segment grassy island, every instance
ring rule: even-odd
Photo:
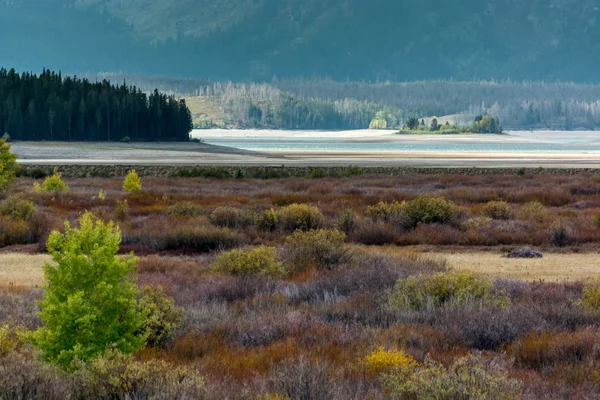
[[[436,118],[433,119],[430,125],[426,125],[424,119],[411,118],[407,122],[397,134],[441,134],[445,135],[454,134],[502,134],[503,130],[498,119],[490,115],[478,115],[471,125],[462,125],[446,123],[446,124],[439,124]]]

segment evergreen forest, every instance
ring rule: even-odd
[[[14,70],[0,69],[0,132],[8,134],[12,140],[89,141],[187,141],[192,127],[191,114],[184,100],[179,100],[155,90],[149,94],[133,86],[111,84],[108,80],[93,81],[71,77],[63,77],[61,73],[45,70],[39,75],[28,73],[19,74]]]

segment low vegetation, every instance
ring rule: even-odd
[[[229,274],[236,276],[251,275],[276,276],[282,276],[286,274],[286,270],[281,263],[276,261],[276,253],[274,248],[262,246],[261,247],[239,250],[233,250],[219,255],[213,264],[213,271]]]
[[[360,399],[407,398],[550,399],[599,397],[597,344],[600,337],[600,291],[596,274],[600,232],[594,217],[600,210],[600,182],[594,174],[582,172],[568,177],[532,174],[476,176],[455,175],[353,176],[311,178],[143,178],[143,187],[132,195],[123,191],[123,178],[60,178],[71,190],[59,194],[32,190],[32,178],[17,178],[0,203],[0,244],[5,252],[41,253],[37,255],[1,255],[0,274],[11,282],[0,282],[0,398],[198,398],[305,398]],[[505,255],[524,247],[544,253],[541,259],[511,259]]]

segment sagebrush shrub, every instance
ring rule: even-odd
[[[11,196],[6,199],[0,203],[0,215],[8,217],[15,219],[19,219],[27,221],[33,216],[37,209],[34,203],[30,201],[14,196]]]
[[[277,215],[278,222],[281,228],[286,231],[305,230],[311,230],[320,228],[324,221],[324,218],[319,208],[304,204],[292,204],[278,210]]]
[[[521,209],[520,212],[522,216],[526,219],[530,219],[538,223],[544,222],[548,217],[548,212],[546,208],[543,204],[538,201],[527,202]]]
[[[592,313],[596,313],[600,312],[600,280],[592,280],[585,283],[582,293],[582,297],[578,304],[584,309]]]
[[[416,226],[419,224],[433,224],[435,223],[444,224],[449,222],[458,215],[458,208],[453,202],[442,197],[437,197],[419,196],[412,201],[407,202],[403,212],[412,226]]]
[[[334,223],[335,228],[347,234],[351,233],[356,227],[358,217],[355,212],[351,209],[345,209],[336,216]]]
[[[431,275],[415,276],[414,275],[398,281],[390,297],[390,305],[397,310],[419,310],[438,307],[448,304],[461,306],[480,301],[501,305],[509,301],[504,295],[494,294],[492,281],[468,271],[448,271]]]
[[[8,217],[0,217],[0,247],[19,244],[27,244],[34,243],[38,240],[40,232],[38,232],[33,223],[30,223],[21,219],[15,219]]]
[[[17,342],[11,329],[8,325],[0,326],[0,357],[4,357],[9,353],[15,350],[17,346]]]
[[[353,242],[360,243],[371,246],[374,245],[382,245],[394,243],[399,237],[401,233],[397,227],[397,226],[381,221],[376,221],[366,218],[358,221],[356,228],[350,237]]]
[[[571,362],[574,363],[581,363],[595,359],[599,356],[597,344],[600,337],[598,331],[590,327],[574,332],[532,332],[511,345],[509,351],[517,363],[528,368],[539,369],[559,363]]]
[[[253,224],[255,218],[254,213],[248,210],[235,208],[236,207],[217,207],[211,214],[209,220],[216,226],[228,228],[241,228],[249,226]]]
[[[509,376],[508,365],[500,360],[487,361],[480,355],[469,355],[453,362],[450,366],[446,367],[441,363],[428,358],[422,367],[414,369],[401,369],[384,376],[383,382],[390,390],[393,398],[406,398],[423,400],[456,399],[505,400],[512,400],[521,398],[523,387],[522,382]]]
[[[272,232],[276,230],[278,225],[278,214],[275,210],[271,208],[271,209],[265,211],[255,217],[255,225],[260,229],[265,231]]]
[[[483,215],[490,218],[497,220],[507,220],[511,218],[512,212],[512,208],[507,202],[503,201],[491,201],[486,204],[483,209]]]
[[[549,234],[551,243],[559,247],[564,247],[569,243],[571,231],[569,227],[561,220],[554,223],[550,229],[550,233]]]
[[[491,226],[493,220],[489,217],[485,217],[481,216],[481,217],[470,218],[461,224],[461,228],[466,231],[472,230],[476,230],[482,228],[486,228],[490,226]]]
[[[212,265],[214,271],[237,276],[244,275],[284,276],[287,272],[281,263],[276,261],[276,252],[275,248],[265,246],[253,247],[253,248],[233,250],[219,255]]]
[[[203,210],[201,206],[190,202],[179,202],[167,207],[166,212],[168,215],[182,217],[193,217],[201,215]]]
[[[146,345],[152,347],[162,347],[172,338],[177,330],[183,325],[184,319],[184,309],[174,305],[173,299],[166,296],[161,288],[155,289],[147,286],[142,289],[139,304],[140,313],[143,315],[143,320],[141,330],[146,337]]]
[[[317,399],[322,400],[335,398],[334,391],[335,385],[327,379],[327,365],[312,362],[301,357],[299,360],[288,360],[284,361],[275,367],[271,374],[271,381],[275,389],[278,393],[282,393],[284,399]]]
[[[300,270],[306,267],[313,266],[319,269],[332,269],[344,261],[348,254],[345,243],[346,235],[340,231],[336,229],[332,230],[297,231],[291,236],[285,239],[284,253],[288,263],[293,269]]]
[[[69,397],[71,387],[68,380],[69,376],[57,367],[39,360],[39,354],[34,352],[29,345],[26,350],[11,351],[3,355],[0,353],[0,399],[55,400],[61,400]]]
[[[205,398],[206,391],[205,380],[195,369],[186,366],[170,364],[164,361],[154,360],[143,362],[136,361],[132,357],[110,348],[106,354],[86,364],[80,365],[71,378],[75,391],[81,393],[81,398],[92,399],[158,399],[162,400],[175,399],[192,399]]]
[[[386,350],[382,347],[378,348],[380,349],[374,350],[365,357],[363,363],[365,370],[367,374],[376,376],[385,373],[389,373],[396,369],[411,369],[417,367],[418,363],[413,358],[409,356],[402,350]]]
[[[366,212],[366,216],[376,221],[388,221],[394,217],[398,216],[404,213],[407,202],[394,202],[390,203],[386,202],[380,202],[373,206],[368,207]]]
[[[125,199],[121,201],[118,201],[114,209],[114,215],[116,220],[119,221],[126,221],[129,217],[130,208],[127,199]]]

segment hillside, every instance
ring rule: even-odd
[[[368,2],[360,0],[205,0],[201,1],[133,0],[19,0],[0,4],[0,32],[7,46],[0,56],[0,64],[14,63],[17,68],[37,69],[44,65],[76,72],[111,70],[135,73],[189,76],[210,79],[244,79],[267,80],[277,77],[329,77],[340,80],[387,80],[501,78],[547,80],[598,81],[596,66],[600,60],[600,11],[596,0],[569,1],[565,0],[471,0],[449,2],[441,0],[373,0]]]

